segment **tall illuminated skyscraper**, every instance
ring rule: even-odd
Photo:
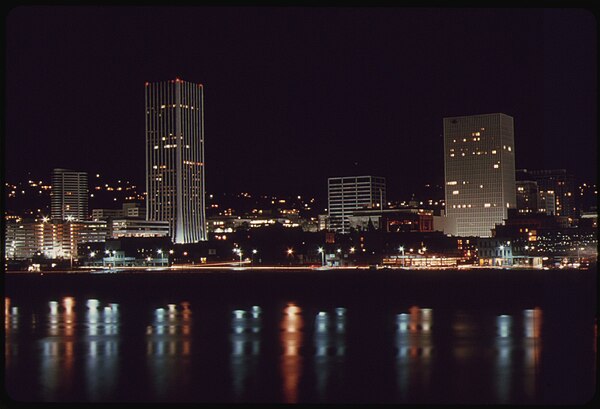
[[[145,92],[146,119],[145,123],[146,135],[146,219],[153,221],[169,221],[172,240],[176,243],[192,243],[207,239],[205,211],[204,130],[203,93],[202,84],[191,83],[178,78],[168,81],[146,83]]]
[[[454,226],[446,232],[460,236],[469,236],[490,237],[495,224],[502,224],[507,217],[507,209],[516,207],[514,127],[512,117],[501,113],[444,118],[445,198],[446,214],[449,224]]]

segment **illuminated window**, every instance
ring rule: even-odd
[[[496,154],[498,152],[496,150],[492,150],[491,152],[492,154]]]
[[[511,151],[511,147],[509,145],[507,149],[509,150],[507,151]]]
[[[493,166],[494,168],[498,168],[500,166],[498,164],[494,164]]]
[[[455,185],[458,183],[455,181],[451,181],[446,183],[449,185]]]
[[[459,191],[457,190],[455,190],[451,193],[454,195],[458,195],[459,193]]]
[[[485,203],[484,206],[484,208],[488,208],[491,207],[491,204],[489,203]]]

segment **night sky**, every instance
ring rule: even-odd
[[[515,117],[516,168],[568,168],[580,180],[597,180],[597,72],[596,23],[592,14],[579,9],[454,9],[249,7],[241,8],[191,8],[57,7],[14,8],[6,18],[6,101],[5,163],[7,180],[23,180],[28,172],[47,181],[53,167],[65,167],[143,183],[145,170],[144,82],[176,78],[205,84],[206,191],[326,195],[326,177],[370,173],[387,177],[388,197],[394,199],[426,183],[443,183],[442,117],[501,112]]]

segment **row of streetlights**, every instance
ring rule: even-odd
[[[113,256],[113,258],[116,254],[116,250],[105,250],[104,253],[110,257],[111,253]],[[93,251],[88,255],[92,258],[96,256],[98,254],[94,251]],[[163,252],[162,249],[159,249],[156,251],[159,256],[161,256]],[[169,254],[174,254],[174,250],[169,250]]]
[[[241,248],[234,248],[233,251],[234,253],[238,254],[240,259],[239,264],[240,268],[242,265],[242,260],[243,252]],[[251,257],[251,264],[253,267],[254,256],[259,252],[255,249],[254,248],[251,252],[252,256]]]

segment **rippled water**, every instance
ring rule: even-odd
[[[61,278],[60,284],[28,296],[23,283],[14,283],[5,300],[5,378],[8,395],[18,401],[264,402],[427,403],[581,403],[591,398],[595,388],[596,354],[596,324],[593,300],[577,303],[577,298],[586,298],[588,281],[560,285],[541,282],[545,290],[516,301],[482,303],[440,302],[431,291],[414,282],[412,298],[396,292],[392,286],[382,285],[378,294],[359,294],[353,284],[332,281],[325,284],[316,277],[296,278],[306,285],[297,287],[297,297],[290,297],[285,278],[270,279],[264,276],[238,292],[226,291],[232,282],[208,282],[196,277],[194,283],[203,288],[195,298],[187,280],[184,291],[177,286],[178,277],[166,277],[163,289],[120,288],[95,282],[82,285],[79,277]],[[260,292],[253,285],[271,286],[271,291]],[[566,298],[559,288],[567,288],[571,298]],[[371,278],[396,282],[396,278]],[[136,276],[137,283],[148,282]],[[579,295],[571,293],[581,286]]]

